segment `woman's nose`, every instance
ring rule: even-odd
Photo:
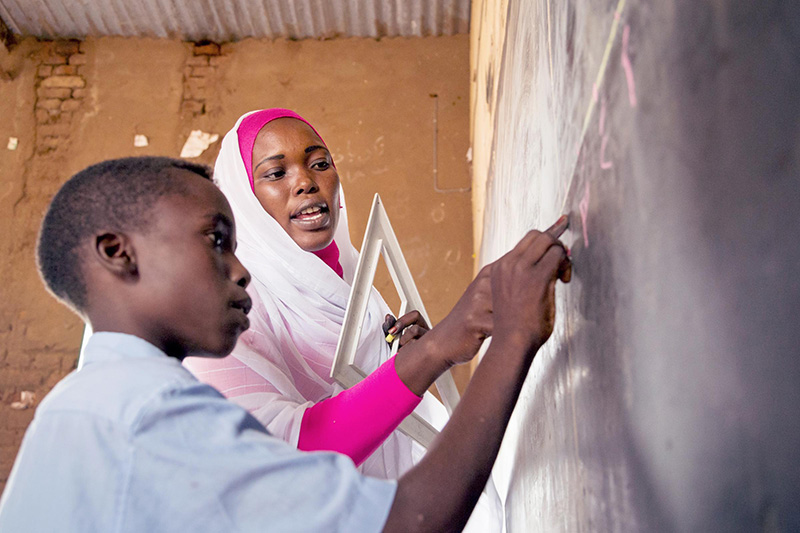
[[[316,183],[308,170],[305,169],[298,171],[294,184],[293,192],[295,195],[308,194],[316,192],[319,190]]]

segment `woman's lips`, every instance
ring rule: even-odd
[[[329,211],[326,206],[316,205],[301,210],[290,218],[291,222],[296,225],[305,230],[316,230],[326,228],[330,223],[331,219]]]

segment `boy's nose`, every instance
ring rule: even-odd
[[[243,265],[235,255],[233,255],[233,260],[234,264],[231,270],[231,276],[235,283],[245,289],[249,284],[251,280],[251,276],[249,272]]]

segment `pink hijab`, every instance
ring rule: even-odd
[[[293,118],[301,121],[308,125],[322,141],[323,145],[327,146],[321,136],[311,124],[299,115],[291,110],[279,108],[271,108],[252,113],[242,120],[237,130],[239,149],[248,177],[251,189],[254,193],[254,180],[252,172],[252,155],[255,142],[258,135],[262,128],[271,121],[281,118]],[[340,251],[334,240],[325,249],[312,252],[336,272],[339,277],[343,278],[343,270],[339,261]],[[334,169],[336,164],[332,162]]]

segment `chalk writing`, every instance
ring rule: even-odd
[[[579,204],[579,208],[581,217],[584,244],[587,249],[589,247],[589,243],[587,223],[589,202],[590,196],[590,185],[588,181],[586,181],[584,194]]]
[[[602,136],[604,133],[604,129],[606,114],[606,102],[604,97],[601,103],[601,107],[599,117],[599,129],[598,133]]]
[[[600,165],[601,169],[606,170],[613,168],[613,163],[605,159],[605,152],[608,140],[609,135],[608,133],[603,136],[601,141],[600,158]]]
[[[601,169],[606,170],[611,169],[613,165],[612,161],[607,161],[605,157],[605,152],[609,136],[609,134],[605,132],[606,104],[605,98],[603,98],[601,102],[599,118],[599,133],[601,136],[601,147],[599,157]]]
[[[632,66],[628,52],[628,46],[630,30],[630,26],[626,24],[623,30],[622,43],[621,60],[623,68],[624,69],[627,83],[630,106],[635,108],[637,105],[637,99],[635,85],[635,81]]]
[[[600,87],[604,77],[615,38],[616,38],[621,17],[627,0],[618,0],[610,32],[596,78],[593,85],[593,92],[594,94],[594,87]],[[590,122],[596,101],[593,95],[585,114],[580,134],[578,138],[578,148],[582,145],[584,139]],[[575,153],[575,160],[566,190],[570,191],[575,174],[574,170],[577,166],[580,153],[580,148]],[[567,203],[570,199],[570,195],[566,194],[562,202],[561,213],[565,210]]]

